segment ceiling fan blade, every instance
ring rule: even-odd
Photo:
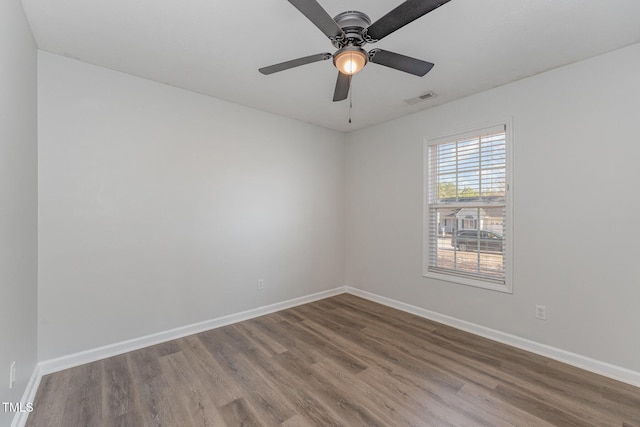
[[[261,68],[259,70],[260,73],[267,75],[281,71],[319,61],[326,60],[332,57],[332,54],[328,53],[323,53],[321,54],[317,54],[288,61]]]
[[[369,58],[370,62],[389,67],[421,77],[425,75],[433,68],[434,64],[407,56],[392,52],[380,49],[372,49],[369,53]]]
[[[451,0],[407,0],[369,26],[366,31],[369,38],[373,41],[378,41],[395,31],[439,7]]]
[[[342,29],[318,2],[314,0],[287,0],[313,23],[328,37],[332,40],[338,39],[344,37],[344,33]]]
[[[345,100],[347,98],[350,88],[351,78],[352,76],[344,74],[339,72],[334,93],[333,102]]]

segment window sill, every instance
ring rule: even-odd
[[[512,288],[509,284],[500,284],[467,277],[458,276],[453,274],[448,274],[429,271],[423,273],[423,277],[428,278],[435,279],[452,283],[496,291],[511,294],[513,293]]]

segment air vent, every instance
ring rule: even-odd
[[[432,98],[436,97],[435,93],[431,91],[429,91],[417,97],[405,100],[406,103],[410,105],[414,105],[423,102]]]

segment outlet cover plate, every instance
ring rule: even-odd
[[[13,361],[10,366],[10,373],[9,384],[9,388],[13,388],[14,384],[15,386],[16,376],[16,363],[17,362]]]

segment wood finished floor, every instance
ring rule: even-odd
[[[42,377],[27,427],[128,426],[367,426],[613,426],[640,427],[640,389],[350,295],[345,294],[62,371]]]

